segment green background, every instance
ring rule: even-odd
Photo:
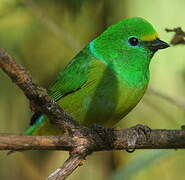
[[[0,0],[0,46],[6,49],[20,63],[32,74],[34,81],[46,87],[80,49],[104,30],[108,26],[126,17],[140,16],[146,19],[152,23],[159,33],[162,40],[169,42],[173,34],[165,32],[164,28],[172,28],[180,26],[185,29],[184,21],[185,17],[184,9],[185,5],[185,0],[78,0],[35,0],[30,1],[16,0]],[[161,179],[166,180],[179,179],[184,177],[185,155],[185,150],[137,150],[136,152],[129,154],[123,151],[95,153],[88,157],[86,163],[75,171],[69,178],[71,180],[89,180],[93,179],[102,180],[106,179],[117,180],[149,180]],[[62,152],[29,151],[6,156],[6,151],[0,151],[0,179],[5,180],[38,180],[43,179],[63,163],[69,154]],[[182,101],[185,95],[185,55],[184,46],[181,45],[158,52],[154,57],[151,64],[151,77],[150,86],[165,94]],[[148,92],[136,108],[118,124],[118,127],[124,128],[138,124],[145,124],[152,128],[178,128],[185,123],[185,113],[184,109]],[[0,133],[22,133],[28,126],[31,114],[28,101],[18,87],[15,86],[4,73],[0,69]]]

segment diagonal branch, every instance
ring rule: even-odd
[[[78,166],[82,165],[82,164],[85,159],[86,158],[82,155],[74,154],[76,155],[71,155],[64,163],[64,164],[50,175],[47,179],[50,180],[63,180],[73,172]]]
[[[0,49],[0,66],[3,70],[12,80],[15,83],[20,87],[26,96],[30,101],[33,110],[36,111],[40,111],[46,114],[51,119],[52,123],[54,123],[63,130],[67,130],[77,128],[75,127],[80,127],[80,125],[64,112],[56,102],[51,98],[50,98],[45,89],[32,82],[32,80],[31,76],[28,71],[25,70],[22,66],[17,64],[13,58],[6,53],[4,49]]]

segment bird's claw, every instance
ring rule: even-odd
[[[139,134],[137,135],[142,135],[143,138],[144,136],[146,140],[149,139],[151,133],[151,129],[147,126],[145,125],[139,124],[131,128],[133,129]]]
[[[147,126],[139,124],[135,126],[130,128],[131,131],[128,134],[127,138],[128,148],[125,150],[130,153],[131,153],[135,151],[135,147],[137,140],[141,137],[143,138],[144,137],[146,141],[150,136],[151,130],[148,126]]]

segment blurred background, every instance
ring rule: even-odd
[[[151,22],[158,31],[162,40],[169,42],[174,34],[165,32],[164,28],[172,28],[180,26],[185,30],[185,26],[184,22],[185,16],[185,0],[139,0],[40,0],[0,0],[0,46],[6,49],[20,63],[31,72],[35,82],[47,87],[48,85],[64,67],[75,54],[90,41],[102,32],[108,26],[124,18],[136,16],[142,17]],[[124,128],[138,124],[138,123],[147,125],[152,128],[178,128],[185,123],[185,108],[180,105],[185,97],[185,46],[179,45],[159,52],[155,55],[151,64],[151,77],[150,86],[157,91],[157,95],[149,91],[134,110],[118,124],[118,127]],[[185,175],[184,169],[185,165],[185,150],[138,150],[133,153],[128,153],[124,151],[95,153],[87,158],[86,164],[75,171],[68,179],[71,180],[108,180],[147,180],[164,179],[162,180],[182,179]],[[28,151],[7,156],[5,151],[0,151],[0,179],[5,180],[39,180],[43,179],[63,163],[68,154],[65,152]],[[0,133],[22,133],[28,126],[31,113],[28,102],[18,87],[14,85],[4,73],[0,69]],[[171,102],[160,95],[171,97],[176,102]]]

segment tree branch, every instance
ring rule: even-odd
[[[62,180],[69,176],[78,166],[82,165],[82,164],[85,159],[86,158],[82,155],[78,155],[74,154],[76,155],[71,155],[64,163],[64,164],[50,175],[47,179],[50,180]]]
[[[179,27],[171,29],[167,28],[165,29],[167,33],[168,32],[175,32],[175,33],[170,43],[173,45],[183,44],[184,46],[185,42],[185,33],[182,29],[181,27]]]
[[[70,152],[70,156],[63,165],[48,177],[48,180],[58,180],[64,179],[70,175],[77,167],[81,165],[87,156],[93,152],[106,150],[137,149],[150,149],[185,148],[185,130],[151,130],[141,125],[126,129],[121,130],[117,130],[110,128],[97,127],[91,128],[84,127],[67,115],[55,101],[49,97],[45,89],[33,83],[31,76],[24,68],[16,63],[13,58],[2,49],[0,49],[0,67],[12,80],[16,85],[20,87],[30,102],[32,110],[36,112],[41,112],[47,115],[51,122],[55,124],[64,132],[62,136],[30,136],[16,135],[0,134],[0,150],[26,150],[30,149],[50,150],[64,150]]]
[[[85,141],[83,141],[77,146],[74,142],[73,138],[67,135],[59,136],[28,136],[22,135],[4,134],[0,134],[0,150],[58,150],[71,151],[76,148],[83,147],[87,145]],[[149,138],[146,138],[141,132],[137,138],[134,149],[170,149],[185,148],[185,131],[184,126],[182,130],[164,130],[166,129],[151,130]],[[98,138],[94,143],[90,145],[92,152],[109,150],[121,150],[128,149],[128,136],[130,139],[130,135],[133,131],[133,128],[129,128],[127,129],[118,130],[114,129],[110,129],[103,133],[101,131],[101,138]],[[88,132],[96,139],[97,134],[95,131]],[[79,135],[75,137],[80,139]],[[87,134],[87,138],[89,138]]]
[[[70,138],[67,136],[27,136],[23,135],[5,134],[0,134],[0,150],[63,150],[67,151],[72,150],[73,144],[72,146],[71,138]]]
[[[31,106],[33,111],[37,112],[39,111],[44,113],[51,119],[52,123],[54,123],[63,130],[70,130],[75,128],[80,127],[80,125],[64,112],[56,102],[51,98],[50,98],[45,89],[32,82],[32,80],[31,76],[28,71],[25,70],[22,66],[17,64],[13,58],[6,53],[4,49],[0,49],[0,66],[5,73],[11,78],[13,82],[21,88],[25,95],[30,101]]]

